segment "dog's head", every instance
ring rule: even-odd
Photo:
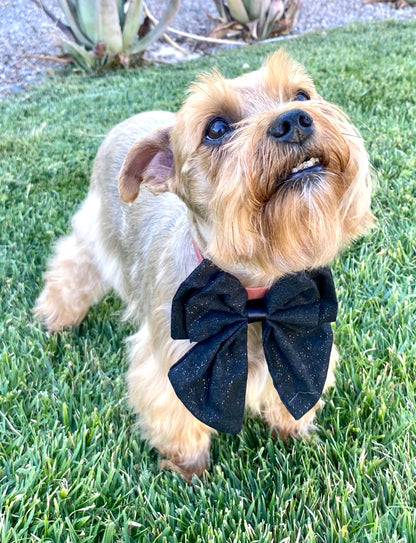
[[[325,265],[336,256],[341,248],[364,231],[372,222],[370,207],[370,180],[368,158],[360,135],[339,108],[323,100],[317,93],[312,81],[301,66],[280,51],[272,56],[261,69],[232,80],[226,80],[217,73],[202,77],[191,87],[189,96],[178,113],[173,127],[156,131],[136,143],[127,156],[120,177],[119,189],[123,200],[132,202],[138,193],[141,180],[154,192],[173,191],[184,201],[191,214],[204,255],[226,270],[252,270],[251,274],[266,282],[281,274]]]

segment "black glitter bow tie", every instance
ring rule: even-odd
[[[322,393],[327,374],[332,344],[332,331],[330,323],[336,320],[337,303],[334,285],[330,269],[324,268],[310,272],[301,272],[283,277],[274,284],[261,300],[248,300],[247,292],[237,278],[223,271],[207,260],[203,261],[180,286],[172,302],[172,339],[188,339],[196,344],[170,369],[169,378],[178,397],[194,416],[209,426],[223,432],[234,434],[241,430],[244,409],[248,369],[247,350],[247,331],[249,322],[262,321],[262,337],[264,353],[274,385],[283,403],[295,419],[299,419],[316,404]]]

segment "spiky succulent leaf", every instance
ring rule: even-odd
[[[128,49],[133,46],[138,34],[138,32],[142,22],[143,6],[142,0],[131,0],[126,14],[125,19],[123,30],[123,48]]]
[[[59,0],[59,3],[64,14],[67,22],[71,29],[75,37],[80,44],[90,49],[94,46],[94,42],[93,42],[82,32],[75,4],[70,0]]]
[[[123,28],[125,20],[125,13],[124,8],[125,0],[116,0],[117,7],[119,18],[121,28]]]
[[[95,43],[102,40],[107,46],[109,52],[115,54],[120,53],[123,49],[123,40],[118,13],[118,9],[116,0],[95,0],[97,7],[98,38]],[[83,0],[87,2],[91,0]]]
[[[234,20],[242,24],[248,23],[250,19],[248,15],[247,11],[243,2],[243,0],[228,0],[227,4],[231,15]]]
[[[259,28],[259,40],[265,39],[265,38],[270,35],[277,20],[278,20],[283,16],[285,9],[285,5],[283,0],[271,0],[265,21],[261,28]]]
[[[269,5],[270,2],[261,1],[261,7],[259,17],[259,24],[262,28],[263,27],[266,19]]]
[[[224,0],[214,0],[214,2],[220,17],[223,21],[227,21],[227,14],[224,3]]]
[[[126,51],[127,54],[136,54],[144,51],[151,43],[155,41],[161,37],[166,30],[170,23],[174,17],[178,9],[180,4],[180,0],[170,0],[157,25],[147,34],[142,38],[133,46]]]
[[[82,0],[76,0],[76,5],[77,18],[79,22],[80,28],[82,30],[83,34],[87,36],[90,41],[94,44],[98,41],[97,30],[97,0],[92,0],[88,1]]]
[[[259,18],[261,13],[262,5],[268,3],[263,0],[245,0],[245,4],[246,10],[248,13],[250,20],[254,20]]]
[[[96,64],[96,60],[93,55],[91,51],[88,51],[85,47],[74,42],[73,41],[62,38],[60,44],[62,49],[64,53],[70,55],[74,63],[79,67],[84,70],[90,70],[94,68]]]

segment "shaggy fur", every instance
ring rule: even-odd
[[[138,323],[138,332],[129,339],[130,368],[127,375],[130,403],[139,414],[139,424],[143,435],[166,458],[162,464],[183,474],[188,479],[208,468],[211,429],[192,416],[175,395],[167,375],[170,367],[190,348],[189,342],[170,339],[171,301],[178,287],[198,264],[193,241],[204,255],[225,271],[237,276],[244,286],[269,286],[284,274],[327,265],[342,248],[371,225],[369,163],[361,137],[342,112],[319,96],[303,68],[282,52],[277,52],[257,71],[230,81],[215,73],[201,77],[190,89],[188,98],[178,113],[150,112],[134,116],[113,129],[102,144],[95,160],[88,197],[72,221],[72,233],[59,242],[45,276],[46,284],[34,311],[50,332],[81,322],[91,305],[113,288],[125,302],[127,315]],[[260,324],[249,325],[248,349],[249,365],[246,405],[250,414],[259,415],[283,437],[309,435],[320,402],[297,422],[283,406],[269,376],[262,349]],[[299,110],[313,129],[307,138],[297,133],[281,141],[271,136],[271,128],[283,113]],[[207,127],[216,117],[229,124],[229,133],[215,142],[207,140]],[[294,176],[292,170],[311,158],[321,165]],[[326,386],[333,384],[333,370],[337,356],[334,348]]]

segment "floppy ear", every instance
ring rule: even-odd
[[[131,203],[137,198],[142,182],[153,194],[158,194],[168,190],[168,181],[171,176],[173,168],[173,154],[170,142],[170,127],[155,130],[149,134],[137,140],[129,150],[126,156],[119,175],[118,182],[119,193],[122,200],[127,203]]]

